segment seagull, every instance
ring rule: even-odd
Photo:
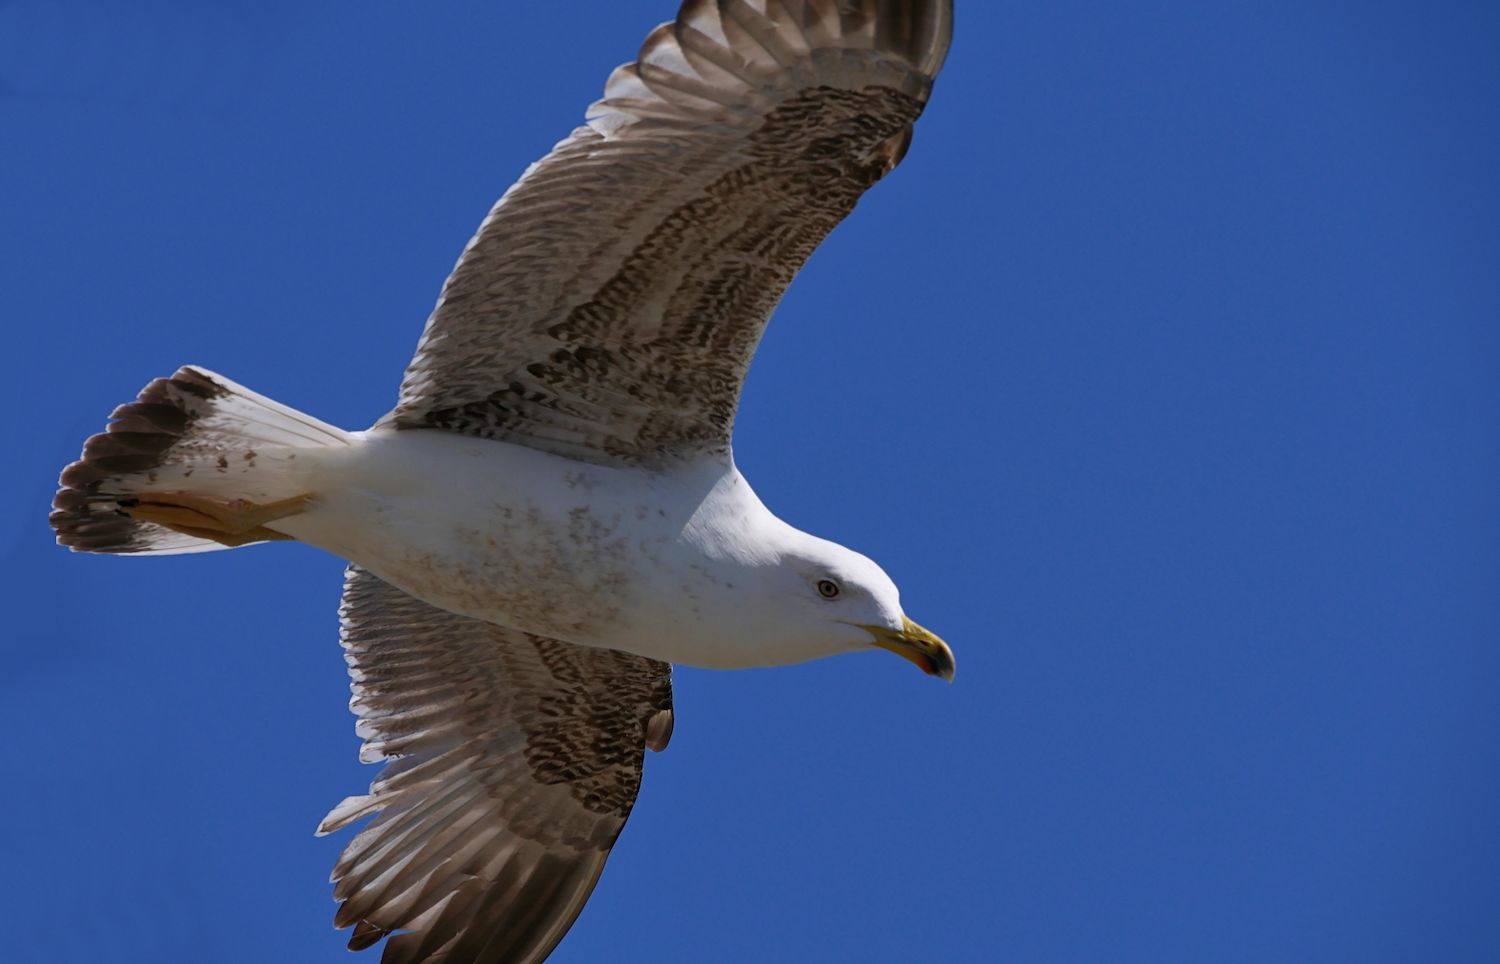
[[[881,647],[951,681],[955,663],[948,645],[905,615],[894,583],[871,559],[783,523],[758,498],[735,466],[730,439],[744,376],[771,312],[813,249],[904,156],[951,42],[952,0],[691,0],[648,36],[636,60],[615,70],[585,121],[501,197],[464,250],[425,326],[393,410],[366,431],[344,431],[195,365],[149,383],[62,473],[51,519],[60,545],[86,552],[165,556],[295,539],[348,560],[339,619],[363,761],[386,764],[365,794],[344,799],[319,826],[322,835],[368,819],[334,867],[335,927],[352,929],[351,950],[384,942],[383,964],[539,961],[547,956],[577,919],[636,800],[646,749],[664,750],[673,730],[671,663],[722,669],[775,666]]]

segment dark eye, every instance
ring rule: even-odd
[[[841,590],[837,583],[827,579],[824,579],[817,582],[817,589],[820,595],[826,599],[833,599],[839,597]]]

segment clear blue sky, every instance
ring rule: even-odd
[[[784,303],[752,372],[736,440],[740,464],[767,503],[790,521],[874,555],[902,585],[907,609],[954,644],[960,675],[950,688],[881,653],[762,673],[679,672],[674,745],[651,760],[637,813],[558,961],[1489,962],[1500,942],[1500,213],[1500,9],[1490,3],[959,1],[957,42],[909,157],[817,254]],[[349,428],[382,415],[445,273],[494,197],[570,127],[673,0],[413,3],[9,0],[0,4],[0,314],[8,340],[0,556],[7,571],[0,704],[6,751],[0,854],[7,959],[27,962],[346,961],[325,878],[343,841],[311,836],[325,809],[365,787],[335,632],[341,562],[296,545],[159,561],[71,556],[54,547],[44,518],[58,468],[148,379],[194,361]]]

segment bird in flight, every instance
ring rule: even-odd
[[[168,555],[295,539],[349,560],[339,618],[364,761],[386,763],[366,794],[345,799],[322,821],[320,834],[372,817],[345,848],[334,870],[337,927],[352,928],[352,950],[385,942],[383,962],[536,962],[556,947],[587,901],[638,793],[645,749],[663,750],[672,733],[671,663],[713,668],[770,667],[878,647],[900,654],[928,673],[951,680],[955,661],[946,643],[905,616],[893,581],[868,557],[790,527],[762,504],[735,466],[730,439],[743,379],[769,316],[811,251],[904,156],[952,37],[952,0],[688,0],[609,81],[585,121],[501,197],[464,250],[427,322],[392,411],[366,431],[344,431],[195,365],[149,383],[63,472],[51,517],[60,544],[81,552]]]

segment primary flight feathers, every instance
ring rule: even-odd
[[[335,867],[336,927],[355,926],[350,948],[361,949],[400,927],[383,952],[386,964],[413,961],[511,961],[539,959],[559,941],[591,892],[639,791],[644,748],[665,749],[672,726],[670,665],[630,654],[569,645],[445,612],[420,601],[351,565],[341,608],[341,639],[348,662],[364,762],[389,761],[366,796],[347,799],[324,819],[318,833],[330,833],[374,812],[380,814],[351,841]]]

